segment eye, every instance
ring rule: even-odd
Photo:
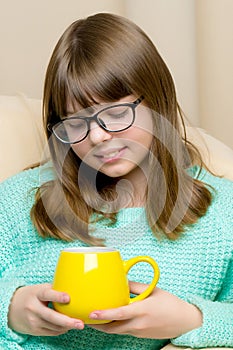
[[[77,128],[81,127],[84,123],[82,121],[76,120],[78,121],[74,121],[67,123],[67,126],[71,128]]]
[[[127,106],[116,106],[112,108],[109,108],[109,109],[105,111],[105,115],[109,117],[110,118],[115,118],[113,119],[117,118],[116,119],[122,118],[128,115],[129,111],[129,107]]]
[[[69,118],[71,119],[67,118],[69,119],[65,120],[64,124],[67,126],[72,127],[77,127],[82,126],[86,123],[85,122],[83,119],[75,118]]]

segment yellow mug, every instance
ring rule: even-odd
[[[145,298],[152,292],[158,281],[159,277],[159,269],[155,260],[148,256],[138,256],[123,262],[119,251],[108,247],[83,247],[81,248],[68,248],[61,251],[55,271],[53,285],[53,289],[59,291],[68,293],[70,297],[70,302],[66,304],[54,303],[55,310],[71,317],[80,319],[87,324],[97,324],[111,322],[106,320],[97,320],[89,319],[89,314],[93,311],[119,307]],[[145,262],[150,264],[154,271],[154,276],[152,282],[144,292],[132,298],[130,296],[130,292],[127,277],[127,273],[132,266],[140,262]]]

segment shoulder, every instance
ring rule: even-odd
[[[212,201],[210,205],[206,214],[202,219],[208,227],[211,235],[215,232],[220,234],[220,232],[226,236],[233,246],[232,234],[233,230],[233,219],[232,221],[233,213],[233,181],[221,177],[215,176],[204,169],[202,169],[198,176],[193,176],[196,178],[206,184],[212,194]],[[197,171],[196,175],[199,173]]]
[[[193,178],[197,179],[205,184],[212,194],[212,200],[205,214],[198,219],[196,223],[187,228],[186,235],[190,240],[191,244],[194,244],[195,248],[199,253],[202,252],[203,256],[206,256],[206,260],[210,256],[214,256],[214,261],[217,261],[216,255],[226,262],[232,259],[233,249],[233,219],[232,221],[233,213],[233,181],[215,176],[204,169],[195,168],[197,169],[191,174]]]
[[[219,195],[220,196],[226,195],[229,200],[233,201],[233,181],[229,179],[217,176],[209,172],[205,169],[201,169],[197,166],[194,166],[188,170],[188,173],[194,178],[204,183],[212,189],[211,193],[212,192]]]
[[[51,165],[47,164],[23,171],[7,179],[0,183],[0,211],[6,210],[11,212],[18,207],[24,206],[32,206],[34,199],[35,192],[42,183],[51,180],[53,177],[53,172],[51,169]]]
[[[211,192],[213,193],[213,197],[219,200],[220,201],[224,201],[224,203],[228,202],[230,204],[231,202],[231,207],[232,209],[233,201],[233,181],[225,178],[216,176],[204,169],[202,169],[197,178],[201,181],[207,185],[212,189]]]

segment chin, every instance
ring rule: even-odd
[[[107,169],[104,167],[101,168],[103,169],[98,170],[107,176],[113,178],[126,177],[133,171],[135,167],[123,167],[115,166],[117,167],[112,167],[111,169]]]

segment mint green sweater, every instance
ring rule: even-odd
[[[216,189],[213,201],[206,215],[200,219],[196,224],[189,227],[183,237],[175,241],[170,241],[165,238],[159,241],[153,235],[145,220],[145,213],[143,208],[129,208],[121,210],[118,215],[118,222],[112,227],[103,227],[104,223],[98,223],[96,234],[107,236],[107,242],[120,250],[122,258],[126,260],[137,255],[150,255],[157,261],[161,271],[161,275],[158,286],[197,306],[203,313],[203,326],[171,340],[139,339],[131,336],[111,335],[96,331],[87,326],[82,330],[72,330],[63,335],[55,337],[39,337],[19,334],[8,328],[7,321],[8,308],[14,291],[20,286],[51,282],[60,250],[69,246],[82,246],[83,242],[77,241],[69,243],[49,238],[44,239],[39,236],[30,219],[30,210],[34,201],[35,188],[39,183],[40,171],[36,168],[21,173],[7,180],[0,184],[0,301],[0,349],[52,349],[56,350],[69,349],[79,350],[84,349],[144,350],[159,349],[169,341],[176,345],[194,347],[203,347],[220,346],[233,347],[233,262],[232,258],[233,246],[233,182],[218,178],[202,170],[201,179],[210,184]],[[138,282],[149,283],[152,277],[151,268],[145,264],[137,264],[129,274],[129,278]],[[45,172],[43,174],[45,182],[52,175]],[[196,177],[197,168],[193,167],[192,172]],[[117,237],[115,245],[111,237]]]

